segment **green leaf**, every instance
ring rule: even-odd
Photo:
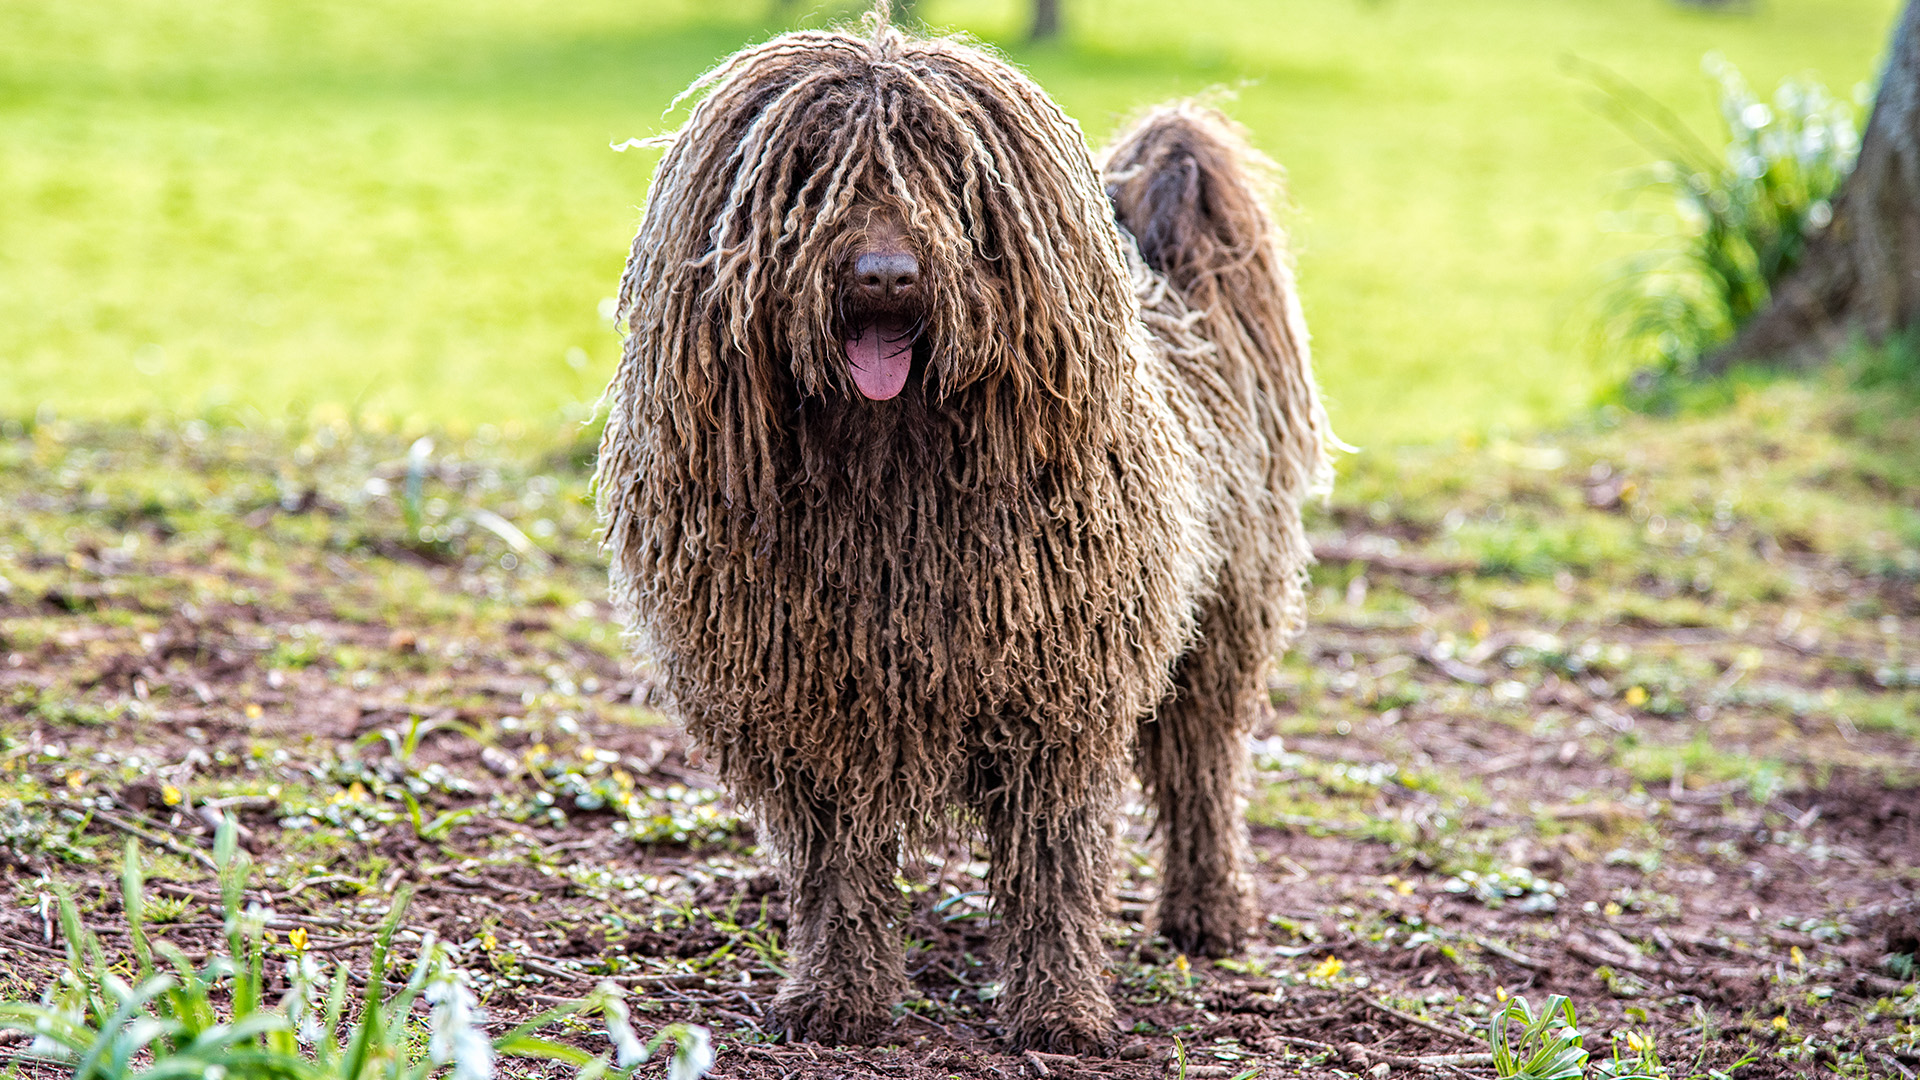
[[[145,981],[137,988],[126,994],[119,1007],[100,1029],[101,1037],[96,1039],[74,1070],[73,1080],[87,1080],[96,1070],[100,1062],[112,1049],[119,1034],[149,1000],[162,994],[176,983],[171,975],[159,975]]]
[[[137,841],[129,835],[125,843],[121,878],[123,907],[137,964],[137,976],[143,980],[153,975],[150,947],[143,923],[143,873],[139,858]]]
[[[580,1067],[594,1060],[594,1056],[576,1047],[555,1041],[529,1036],[521,1036],[514,1038],[504,1038],[495,1041],[494,1048],[500,1055],[558,1061]]]

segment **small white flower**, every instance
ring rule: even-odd
[[[610,1039],[616,1049],[616,1064],[623,1069],[645,1062],[649,1056],[646,1049],[633,1030],[629,1012],[618,988],[610,984],[602,984],[601,992],[604,999],[603,1010]]]
[[[708,1029],[697,1025],[676,1025],[673,1035],[675,1048],[667,1073],[667,1080],[700,1080],[713,1065],[715,1058]]]
[[[318,1006],[322,973],[316,960],[310,955],[304,953],[295,958],[288,959],[286,966],[289,988],[282,1003],[287,1016],[295,1031],[296,1039],[311,1045],[321,1037],[322,1031]]]
[[[429,1058],[436,1064],[453,1063],[452,1080],[492,1080],[495,1052],[484,1026],[486,1016],[469,987],[466,973],[446,960],[443,954],[436,954],[440,965],[422,994],[432,1006],[429,1018]]]

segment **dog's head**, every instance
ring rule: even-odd
[[[858,32],[793,33],[741,52],[698,81],[688,93],[702,96],[660,163],[622,288],[621,312],[632,332],[615,402],[665,401],[670,421],[745,428],[786,425],[811,402],[879,417],[907,402],[976,413],[991,441],[1019,443],[1025,460],[1052,458],[1105,425],[1135,316],[1124,256],[1095,167],[1078,127],[1031,81],[1001,60],[956,40],[916,40],[879,23]]]

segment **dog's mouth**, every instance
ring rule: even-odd
[[[871,401],[885,401],[897,396],[905,386],[914,368],[918,343],[924,331],[924,321],[891,312],[850,319],[843,345],[852,379],[857,390]]]

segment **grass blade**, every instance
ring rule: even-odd
[[[153,969],[150,946],[144,927],[143,894],[144,884],[142,868],[140,864],[137,841],[131,835],[125,842],[121,878],[123,907],[136,960],[138,978],[144,981],[153,975]]]

